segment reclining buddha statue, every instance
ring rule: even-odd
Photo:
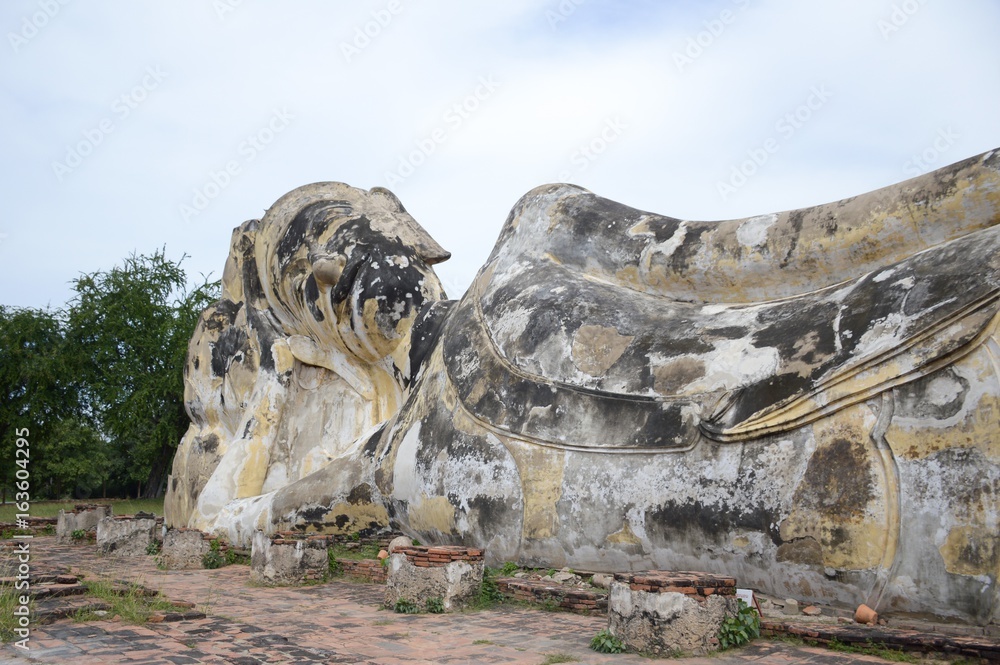
[[[300,530],[336,533],[392,527],[425,543],[484,546],[491,561],[598,571],[699,570],[734,575],[742,586],[811,601],[953,617],[985,624],[1000,616],[1000,150],[868,194],[810,208],[729,221],[688,221],[640,211],[564,183],[536,188],[515,204],[488,259],[461,300],[448,300],[431,266],[450,257],[385,188],[363,190],[332,182],[307,185],[282,196],[262,217],[236,228],[223,277],[223,298],[204,312],[191,342],[184,383],[191,425],[176,454],[166,502],[167,524],[207,530],[246,545],[256,531]]]

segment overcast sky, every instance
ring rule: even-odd
[[[4,0],[0,8],[4,37],[0,67],[4,213],[0,219],[0,305],[61,307],[72,294],[70,281],[81,273],[110,268],[131,252],[150,253],[162,247],[195,278],[201,273],[220,277],[232,228],[263,213],[282,193],[309,182],[333,180],[364,188],[387,185],[454,258],[436,267],[452,297],[460,295],[488,255],[510,208],[524,192],[546,182],[567,181],[638,208],[688,219],[725,219],[818,204],[868,191],[1000,146],[1000,4],[994,0],[721,0],[717,2],[656,2],[644,0],[440,0]]]

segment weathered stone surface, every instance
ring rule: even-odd
[[[100,552],[107,555],[122,556],[146,556],[148,547],[154,539],[156,524],[155,518],[138,518],[104,517],[97,524],[97,545]]]
[[[160,555],[162,564],[166,569],[199,569],[203,567],[202,557],[208,553],[212,544],[206,540],[202,532],[194,530],[169,529],[164,537]]]
[[[447,301],[430,265],[447,257],[389,192],[323,182],[294,190],[235,233],[221,301],[206,311],[191,343],[186,380],[191,427],[176,457],[166,502],[169,523],[208,529],[244,546],[255,532],[308,526],[331,534],[391,526],[426,544],[473,543],[486,547],[494,564],[514,558],[525,564],[607,571],[673,567],[738,572],[742,583],[778,596],[852,607],[863,601],[880,611],[926,612],[984,623],[1000,619],[1000,364],[1000,152],[994,151],[875,192],[812,208],[719,222],[681,220],[631,208],[567,184],[533,189],[515,205],[485,266],[461,301]]]
[[[68,512],[60,509],[57,520],[56,533],[58,540],[63,543],[72,541],[72,535],[74,531],[96,531],[99,520],[112,515],[112,507],[108,505],[96,505]]]
[[[704,654],[719,649],[718,633],[726,616],[736,615],[737,603],[734,596],[711,595],[699,601],[693,596],[678,592],[662,592],[634,590],[626,582],[612,582],[608,606],[609,631],[633,650],[660,655]]]
[[[250,577],[253,582],[272,585],[293,584],[323,579],[326,575],[329,566],[326,540],[299,539],[293,540],[280,539],[273,541],[269,535],[259,531],[254,534],[252,544]]]
[[[480,561],[467,561],[459,560],[436,566],[415,566],[405,554],[398,552],[390,555],[388,577],[386,582],[385,605],[391,607],[400,599],[405,599],[423,606],[428,599],[441,598],[446,612],[458,609],[472,601],[478,596],[484,573],[484,563]]]

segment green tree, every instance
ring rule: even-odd
[[[163,492],[174,450],[189,423],[183,405],[183,370],[189,340],[202,308],[219,297],[219,284],[206,282],[191,291],[185,288],[187,280],[180,261],[171,262],[161,250],[149,256],[132,255],[110,270],[81,275],[74,283],[76,295],[70,304],[67,317],[67,346],[75,374],[82,380],[81,396],[86,416],[108,445],[111,477],[120,488],[135,487],[137,496],[155,497]]]
[[[65,325],[61,311],[0,307],[0,455],[4,462],[0,467],[0,482],[5,492],[14,488],[14,449],[17,431],[27,429],[29,446],[30,495],[34,498],[59,497],[75,492],[87,492],[101,485],[106,476],[104,444],[95,431],[81,420],[80,384],[76,375],[71,371],[66,352]]]

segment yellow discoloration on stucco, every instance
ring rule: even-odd
[[[236,480],[236,498],[246,498],[259,495],[267,472],[269,457],[265,444],[258,438],[246,441],[243,447],[245,455]]]
[[[733,546],[740,549],[746,549],[750,544],[750,540],[745,536],[735,536],[732,540]]]
[[[522,538],[528,540],[542,539],[554,537],[559,533],[559,518],[556,505],[562,495],[566,452],[562,450],[537,446],[504,437],[502,440],[515,460],[521,481],[524,505],[524,514],[522,524]]]
[[[432,532],[436,531],[443,534],[450,534],[455,528],[455,508],[446,497],[430,497],[425,494],[419,500],[408,505],[408,519],[410,527],[420,532]]]
[[[593,376],[600,376],[606,373],[622,355],[634,338],[634,336],[622,335],[615,328],[592,325],[584,325],[579,328],[574,336],[572,347],[572,359],[577,368]]]
[[[809,465],[796,491],[791,512],[780,524],[779,532],[782,540],[788,542],[810,537],[822,545],[823,565],[839,569],[854,570],[869,569],[881,565],[884,553],[890,542],[890,513],[886,504],[887,481],[879,454],[868,436],[874,424],[874,416],[862,404],[839,414],[837,418],[820,421],[812,426],[817,444]]]
[[[641,543],[640,539],[636,536],[627,521],[620,530],[608,536],[606,540],[608,543],[622,545],[622,544],[633,545],[640,545]]]
[[[276,372],[282,374],[291,371],[294,366],[295,360],[294,355],[285,340],[279,340],[273,344],[272,351]]]
[[[963,418],[958,422],[946,421],[940,422],[927,418],[916,421],[908,419],[895,418],[885,435],[895,455],[907,459],[922,459],[946,449],[978,449],[992,462],[1000,462],[1000,438],[996,434],[1000,425],[1000,393],[997,389],[1000,378],[998,363],[999,358],[994,358],[991,349],[996,343],[994,336],[1000,317],[994,317],[988,331],[990,344],[980,344],[976,350],[953,364],[962,376],[971,377],[975,385],[993,385],[993,389],[982,391],[976,403],[966,402],[962,407]],[[966,400],[975,399],[969,395]]]
[[[997,575],[1000,570],[1000,537],[981,525],[957,527],[951,530],[939,549],[947,571],[954,574],[965,575]]]
[[[385,507],[381,504],[365,503],[354,504],[343,502],[334,505],[325,515],[322,521],[324,526],[320,532],[338,534],[346,534],[370,527],[372,523],[387,527],[389,523],[389,517]],[[349,519],[345,524],[341,518],[342,527],[337,526],[338,519],[344,516]],[[306,531],[317,531],[314,525],[309,525]]]

